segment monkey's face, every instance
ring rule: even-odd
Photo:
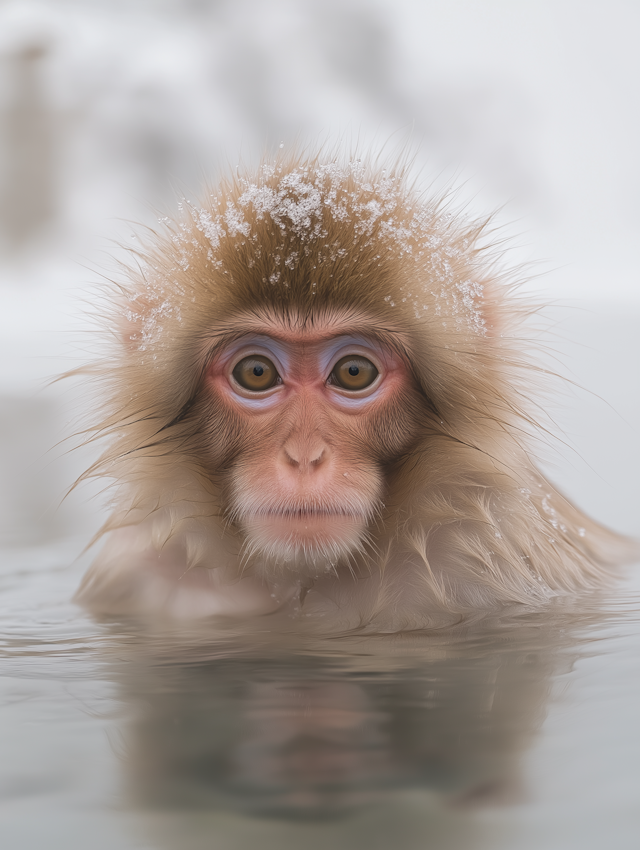
[[[207,374],[209,457],[222,473],[228,518],[245,532],[248,554],[260,553],[267,561],[296,569],[325,570],[366,545],[368,533],[383,505],[385,471],[415,439],[418,416],[409,371],[400,353],[370,320],[347,314],[304,321],[265,314],[242,317],[231,323],[236,332],[218,347]]]

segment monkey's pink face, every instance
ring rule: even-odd
[[[211,403],[209,427],[212,459],[218,468],[226,469],[227,513],[245,532],[250,553],[260,552],[269,559],[301,567],[303,562],[323,570],[366,544],[367,532],[382,507],[385,468],[412,442],[416,428],[415,402],[406,365],[386,334],[374,331],[372,321],[348,316],[306,325],[267,316],[238,317],[231,326],[238,329],[218,349],[206,375]]]

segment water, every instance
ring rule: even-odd
[[[67,601],[81,570],[55,567],[69,553],[32,550],[6,558],[2,575],[2,675],[0,679],[1,803],[0,834],[3,847],[234,848],[391,848],[509,848],[636,847],[640,829],[640,736],[636,733],[640,694],[640,581],[628,581],[611,596],[534,612],[512,612],[473,628],[423,635],[299,640],[297,647],[259,627],[247,636],[231,625],[214,633],[178,627],[159,633],[134,622],[93,623]]]
[[[1,848],[204,850],[352,848],[539,850],[637,847],[640,839],[640,570],[632,566],[608,593],[535,611],[510,610],[479,624],[430,634],[326,639],[277,636],[260,621],[249,630],[236,623],[218,627],[153,627],[130,620],[95,622],[69,602],[89,559],[78,555],[89,536],[84,513],[71,511],[62,526],[39,524],[39,534],[19,531],[35,521],[46,493],[40,488],[31,499],[20,491],[22,526],[13,517],[0,556],[0,840]],[[593,396],[577,395],[559,423],[591,467],[567,450],[556,463],[555,477],[594,514],[630,532],[637,530],[638,499],[633,465],[637,459],[637,313],[604,311],[576,314],[569,335],[586,343],[573,366],[575,379],[610,400],[617,414]],[[42,440],[31,406],[17,402],[7,420],[29,446]],[[33,423],[34,434],[17,426],[22,415]],[[14,464],[22,443],[15,440],[7,470]],[[45,488],[54,492],[58,482],[52,470]],[[14,504],[7,484],[4,503]]]

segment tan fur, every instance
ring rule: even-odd
[[[113,513],[103,530],[112,536],[79,590],[79,602],[96,611],[188,615],[284,611],[332,618],[341,629],[362,626],[392,630],[428,627],[444,615],[457,616],[501,603],[530,603],[600,585],[610,576],[610,567],[632,552],[630,544],[585,517],[548,483],[530,459],[535,429],[531,393],[539,372],[528,356],[521,324],[531,309],[514,298],[513,287],[498,270],[496,252],[486,246],[487,223],[468,223],[441,203],[421,200],[407,184],[401,167],[384,171],[371,164],[299,157],[266,164],[253,176],[229,179],[200,207],[187,205],[181,220],[138,257],[139,263],[113,295],[108,322],[114,338],[109,355],[92,369],[105,403],[94,435],[107,441],[106,451],[86,476],[103,476],[115,482]],[[370,522],[366,547],[322,575],[296,575],[293,569],[261,564],[247,549],[228,509],[229,457],[233,457],[234,425],[221,415],[205,415],[204,374],[218,342],[269,314],[302,330],[335,320],[368,321],[409,364],[417,400],[409,414],[418,425],[409,445],[384,465],[386,476],[379,515]],[[379,440],[397,440],[398,422],[388,416]]]

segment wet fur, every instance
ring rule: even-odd
[[[475,223],[451,214],[445,203],[423,201],[407,183],[401,166],[386,170],[367,164],[300,157],[276,160],[253,175],[228,180],[200,208],[187,205],[180,220],[154,239],[110,297],[107,325],[114,335],[108,355],[90,369],[103,402],[94,437],[107,442],[104,454],[84,477],[101,476],[114,482],[113,511],[104,528],[111,538],[79,590],[78,601],[97,612],[157,612],[193,616],[221,613],[272,612],[267,597],[282,611],[333,616],[341,627],[367,626],[391,630],[425,627],[447,616],[455,617],[502,603],[535,603],[553,596],[597,587],[610,580],[613,566],[634,551],[631,544],[593,522],[559,494],[537,469],[531,455],[536,430],[532,390],[540,377],[522,327],[532,308],[515,297],[513,284],[499,270],[499,252],[492,247],[487,222]],[[415,390],[410,417],[419,423],[409,445],[393,457],[383,451],[384,491],[361,548],[323,572],[262,558],[247,550],[229,509],[230,478],[240,451],[236,423],[224,414],[212,419],[203,387],[204,374],[217,345],[235,332],[238,315],[277,315],[301,327],[351,314],[366,318],[409,363]],[[398,423],[390,417],[379,426],[380,443],[396,443]],[[242,585],[257,604],[234,601],[233,589]],[[311,186],[318,191],[307,204]]]

